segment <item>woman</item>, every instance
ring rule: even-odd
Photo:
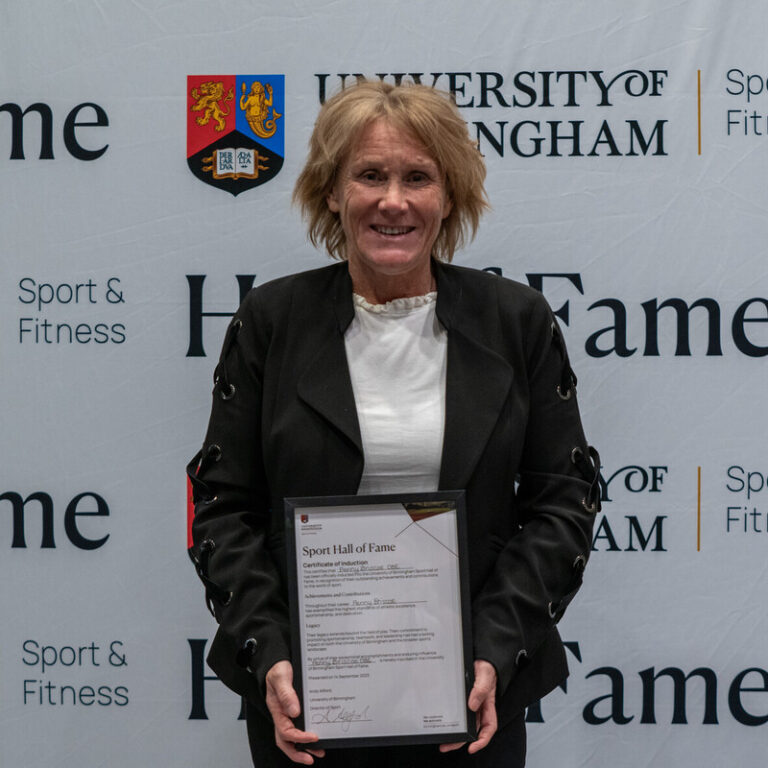
[[[582,581],[598,499],[598,458],[584,440],[574,394],[575,381],[557,325],[542,295],[515,282],[449,264],[455,248],[474,232],[485,206],[483,160],[448,95],[427,88],[366,82],[337,94],[321,108],[294,196],[308,220],[310,241],[323,244],[340,263],[259,286],[248,295],[229,328],[216,372],[212,414],[203,449],[189,464],[196,504],[191,553],[219,627],[208,661],[222,680],[247,700],[249,737],[255,766],[322,763],[326,765],[523,766],[525,758],[524,708],[562,682],[567,674],[564,650],[555,626]],[[467,704],[477,714],[479,738],[472,744],[366,750],[312,750],[316,736],[293,727],[300,706],[293,688],[286,600],[282,511],[284,497],[418,491],[466,489],[476,679]]]

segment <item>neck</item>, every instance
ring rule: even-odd
[[[394,299],[421,296],[436,290],[436,282],[431,269],[431,261],[426,264],[424,268],[412,273],[396,274],[390,275],[368,271],[355,262],[349,261],[349,270],[354,292],[362,297],[372,304],[383,304]]]

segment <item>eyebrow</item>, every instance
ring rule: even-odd
[[[382,165],[387,163],[387,160],[377,155],[362,155],[357,158],[350,158],[349,165],[353,165],[368,164],[368,163]],[[434,160],[428,157],[420,158],[413,161],[409,161],[404,165],[413,167],[417,166],[419,167],[430,166],[439,169],[438,163]]]

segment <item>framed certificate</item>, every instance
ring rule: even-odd
[[[296,726],[318,734],[320,747],[371,746],[469,741],[476,738],[474,714],[466,707],[473,680],[473,666],[469,602],[464,491],[393,495],[287,498],[285,504],[294,683],[303,709]]]

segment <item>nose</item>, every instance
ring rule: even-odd
[[[392,213],[399,213],[406,210],[408,205],[405,187],[400,179],[390,179],[383,189],[381,199],[378,206],[380,210]]]

